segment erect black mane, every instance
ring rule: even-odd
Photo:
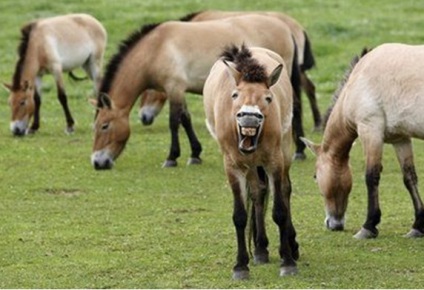
[[[15,91],[19,90],[21,85],[21,73],[23,68],[26,55],[27,52],[30,39],[31,32],[36,25],[36,24],[37,23],[33,22],[26,25],[21,28],[21,41],[18,47],[18,54],[19,58],[16,64],[15,71],[13,77],[12,90]]]
[[[111,86],[112,82],[121,63],[129,53],[141,39],[154,29],[162,23],[155,23],[153,24],[148,24],[143,26],[139,29],[133,32],[127,39],[122,41],[119,46],[118,52],[113,56],[106,67],[105,73],[100,88],[100,93],[109,93]],[[99,105],[102,103],[98,101]]]
[[[189,22],[199,14],[203,12],[204,11],[198,11],[196,12],[190,13],[180,18],[179,21],[188,22]]]
[[[353,59],[351,61],[350,66],[346,72],[345,73],[343,78],[335,92],[332,99],[332,103],[330,107],[328,108],[323,121],[323,129],[325,129],[327,123],[334,106],[340,95],[354,68],[361,58],[365,55],[372,50],[365,47],[362,51],[360,55],[355,55]]]
[[[234,45],[229,46],[225,48],[221,55],[222,59],[225,61],[232,62],[236,65],[236,69],[241,73],[241,77],[243,81],[254,83],[267,82],[267,76],[265,67],[260,64],[257,60],[253,58],[250,50],[243,44],[240,49]]]

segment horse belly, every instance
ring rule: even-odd
[[[80,67],[89,60],[89,58],[93,51],[93,46],[90,40],[83,39],[87,41],[67,42],[55,41],[51,41],[52,53],[51,57],[52,59],[52,63],[59,62],[61,65],[63,71],[69,71],[74,69]]]

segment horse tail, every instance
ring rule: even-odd
[[[72,80],[76,81],[80,81],[87,80],[88,78],[88,76],[83,77],[79,77],[75,75],[71,70],[68,74],[68,75]]]
[[[360,55],[355,55],[351,61],[350,66],[346,72],[345,73],[343,78],[335,92],[332,99],[332,104],[327,110],[325,115],[323,119],[323,124],[322,128],[325,130],[329,117],[337,100],[340,95],[342,90],[354,68],[361,58],[362,58],[373,49],[369,49],[365,46],[362,50]]]
[[[314,67],[315,65],[315,60],[314,56],[312,52],[311,44],[308,36],[306,32],[304,30],[303,34],[304,32],[305,41],[303,55],[303,63],[299,65],[302,72],[310,69]]]

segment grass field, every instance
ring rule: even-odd
[[[124,152],[111,171],[96,172],[90,164],[94,110],[86,101],[91,95],[91,84],[67,82],[70,107],[76,122],[76,132],[71,135],[64,135],[65,121],[51,77],[47,76],[44,83],[40,130],[36,135],[14,138],[9,131],[10,110],[7,104],[7,91],[0,91],[0,288],[422,288],[424,279],[424,241],[404,238],[413,222],[413,208],[392,149],[386,148],[380,194],[383,213],[379,237],[374,240],[359,241],[351,238],[365,220],[366,204],[363,157],[360,143],[355,144],[351,154],[354,179],[345,232],[330,232],[325,229],[323,201],[313,180],[315,158],[309,153],[306,161],[293,163],[291,174],[293,188],[292,213],[300,246],[299,275],[291,277],[278,278],[279,263],[276,227],[268,216],[271,263],[263,266],[251,266],[251,280],[239,282],[231,280],[231,270],[235,260],[236,244],[232,219],[232,196],[225,177],[218,147],[205,128],[201,96],[187,95],[194,125],[203,146],[203,164],[199,166],[185,166],[189,153],[187,141],[182,137],[182,154],[177,168],[165,169],[160,167],[167,156],[170,140],[166,111],[149,127],[143,127],[137,119],[136,109],[131,114],[132,135]],[[0,82],[10,82],[14,70],[20,28],[26,21],[36,18],[74,12],[89,12],[103,23],[109,34],[105,63],[115,53],[119,42],[142,24],[178,18],[190,12],[207,9],[240,10],[271,10],[287,12],[303,24],[311,39],[318,66],[308,74],[316,84],[320,109],[323,114],[331,101],[332,95],[352,57],[365,46],[372,47],[385,42],[424,43],[424,2],[388,0],[384,1],[322,1],[236,0],[232,1],[164,0],[135,1],[41,0],[0,1]],[[318,142],[322,134],[312,132],[312,119],[307,100],[303,95],[304,124],[307,137]],[[422,142],[414,142],[418,175],[424,179],[424,152]]]

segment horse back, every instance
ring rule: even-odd
[[[45,61],[40,65],[47,67],[56,62],[61,63],[64,71],[69,70],[79,66],[86,62],[91,55],[102,57],[106,46],[107,36],[106,30],[100,22],[93,17],[87,14],[69,14],[54,17],[41,19],[34,22],[34,26],[31,35],[30,52],[38,53],[38,58]]]
[[[422,72],[422,64],[424,60],[424,46],[419,46],[392,43],[381,45],[365,55],[356,65],[343,88],[341,95],[342,100],[336,102],[347,118],[358,126],[363,125],[371,127],[378,127],[383,133],[387,142],[400,137],[413,137],[424,138],[424,95],[424,76]]]

